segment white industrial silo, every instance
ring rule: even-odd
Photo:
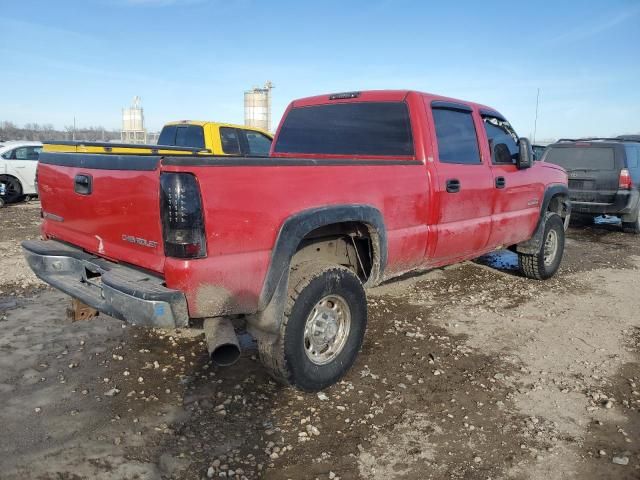
[[[122,109],[122,123],[121,138],[122,142],[127,143],[145,144],[147,141],[147,133],[144,124],[144,116],[143,109],[141,106],[141,99],[139,96],[135,96],[130,107]]]
[[[271,90],[275,86],[268,80],[263,88],[255,87],[251,90],[245,91],[244,96],[245,120],[245,125],[262,129],[266,131],[271,131]]]

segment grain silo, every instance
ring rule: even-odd
[[[255,87],[251,90],[245,91],[244,96],[245,120],[245,125],[262,129],[266,131],[271,131],[271,90],[275,86],[268,80],[263,88]]]
[[[122,109],[122,123],[121,138],[122,142],[128,143],[145,144],[147,141],[147,133],[144,124],[144,116],[143,109],[141,106],[141,99],[139,96],[135,96],[130,107]]]

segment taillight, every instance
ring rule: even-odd
[[[625,168],[620,171],[619,182],[619,188],[621,189],[630,190],[632,187],[632,181],[629,170]]]
[[[206,240],[200,191],[194,175],[185,173],[162,173],[160,177],[160,196],[165,256],[180,258],[200,258],[206,256]]]

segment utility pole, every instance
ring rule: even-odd
[[[535,114],[534,127],[533,138],[532,143],[535,144],[537,129],[538,112],[539,106],[540,88],[537,89],[536,105]]]
[[[74,115],[73,120],[73,127],[72,136],[72,140],[75,141],[76,125],[76,118]]]

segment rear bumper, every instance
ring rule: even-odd
[[[24,241],[22,245],[29,266],[40,279],[101,312],[135,325],[166,328],[186,327],[189,320],[185,296],[181,292],[166,288],[161,278],[154,276],[131,267],[124,266],[87,253],[79,249],[57,241]]]
[[[601,215],[605,214],[616,215],[624,215],[634,213],[638,206],[640,199],[640,193],[635,189],[630,191],[619,191],[616,195],[613,203],[586,202],[575,199],[571,200],[573,214],[586,214]]]

